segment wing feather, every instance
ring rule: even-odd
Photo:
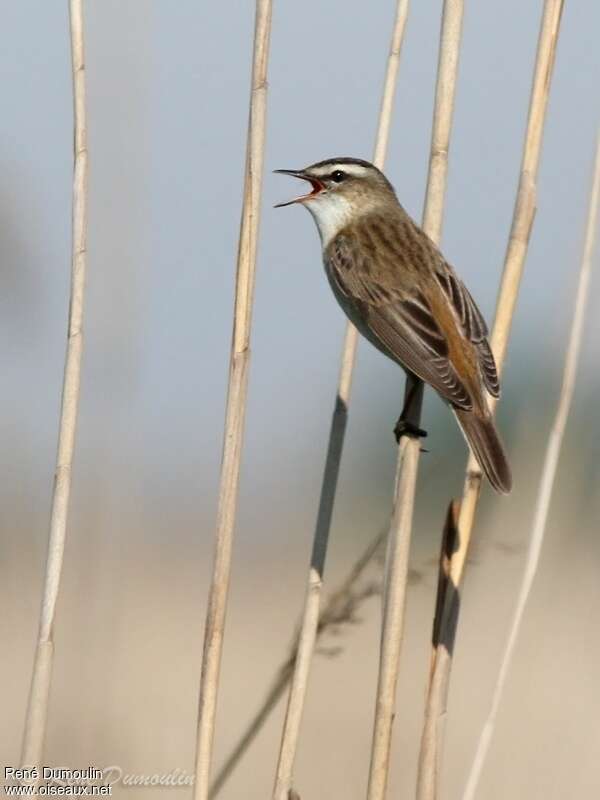
[[[500,386],[494,357],[487,339],[483,339],[478,348],[479,362],[483,379],[487,390],[493,397],[498,398],[500,395]]]
[[[368,267],[360,262],[362,255],[349,236],[339,236],[330,247],[326,264],[329,276],[339,301],[361,333],[383,352],[405,368],[432,386],[444,398],[453,405],[469,411],[473,406],[470,396],[448,357],[448,344],[442,331],[436,322],[426,298],[419,292],[406,297],[398,288],[379,283]]]
[[[481,374],[486,388],[493,397],[499,397],[500,391],[499,381],[494,357],[488,341],[488,327],[472,296],[466,287],[455,274],[449,265],[444,264],[442,271],[437,273],[438,279],[453,307],[465,335],[476,347]]]

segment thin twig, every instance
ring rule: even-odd
[[[563,4],[563,0],[546,0],[541,24],[521,167],[521,172],[497,305],[491,342],[499,374],[502,370],[510,329],[536,208],[536,185],[544,125]],[[442,748],[443,724],[447,702],[452,653],[444,646],[434,647],[432,667],[427,697],[418,773],[418,800],[432,800],[436,797]],[[457,551],[453,554],[450,565],[449,585],[452,591],[444,596],[441,626],[447,629],[440,638],[442,642],[451,640],[456,622],[454,611],[465,565],[483,476],[472,454],[468,461],[458,523],[459,534]],[[490,402],[492,412],[496,403]]]
[[[21,756],[23,765],[39,767],[42,761],[54,651],[53,634],[57,599],[60,585],[67,526],[80,387],[83,340],[82,326],[86,263],[87,205],[88,162],[85,92],[85,74],[82,0],[69,0],[72,65],[74,132],[74,173],[72,195],[72,260],[70,305],[56,466],[54,481],[47,562],[37,645],[34,661]]]
[[[293,770],[311,663],[316,639],[324,570],[333,510],[346,427],[357,341],[357,330],[348,323],[343,347],[337,395],[332,420],[309,571],[298,650],[290,690],[283,729],[273,794],[274,800],[287,800],[292,784]],[[401,49],[408,10],[408,0],[398,0],[381,103],[374,155],[374,163],[383,168],[391,123],[394,96]]]
[[[323,605],[319,619],[316,636],[317,641],[330,630],[339,628],[356,620],[356,613],[360,605],[374,593],[372,583],[361,586],[359,582],[368,566],[373,562],[380,551],[388,531],[385,529],[372,540],[352,567],[349,573],[340,585]],[[210,800],[215,798],[264,724],[270,713],[283,694],[290,681],[298,651],[300,631],[299,627],[286,660],[280,665],[264,699],[217,774],[210,790]]]
[[[395,699],[403,632],[409,554],[420,447],[419,439],[412,437],[403,437],[399,447],[396,485],[392,522],[390,527],[384,596],[380,660],[367,800],[384,800],[387,788],[393,720],[395,715]],[[439,242],[441,235],[449,149],[461,37],[463,10],[463,0],[445,0],[442,19],[438,67],[427,190],[423,218],[423,228],[435,242]],[[413,408],[410,412],[414,424],[419,425],[422,395],[422,383]]]
[[[574,312],[564,366],[562,386],[558,404],[546,451],[539,487],[532,530],[523,577],[503,653],[489,713],[480,736],[464,794],[464,800],[473,800],[494,729],[505,683],[517,640],[524,612],[537,570],[546,527],[559,456],[575,385],[575,379],[581,344],[585,311],[587,303],[594,247],[597,229],[598,205],[600,189],[600,134],[597,141],[582,260]]]
[[[266,113],[267,77],[272,5],[270,0],[256,0],[254,46],[243,203],[238,251],[233,331],[216,531],[215,553],[206,620],[200,691],[195,769],[196,773],[194,800],[206,800],[208,796],[221,659],[230,573],[233,534],[237,506],[238,486],[246,407],[247,385],[250,357],[250,334],[262,184]]]

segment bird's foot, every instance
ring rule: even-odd
[[[415,438],[423,438],[428,436],[427,431],[420,428],[411,422],[400,417],[397,422],[394,429],[394,434],[398,445],[402,436],[409,436]]]

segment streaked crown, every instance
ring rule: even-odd
[[[320,179],[331,188],[338,186],[342,188],[341,184],[351,185],[355,188],[357,184],[369,185],[373,188],[377,187],[389,191],[393,191],[392,185],[381,171],[373,164],[365,160],[346,157],[339,157],[318,162],[306,168],[303,172],[308,176],[312,176]]]

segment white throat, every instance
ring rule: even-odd
[[[350,221],[352,217],[352,207],[350,201],[336,193],[324,193],[322,196],[318,195],[306,202],[304,204],[315,220],[321,238],[323,250],[331,241]]]

